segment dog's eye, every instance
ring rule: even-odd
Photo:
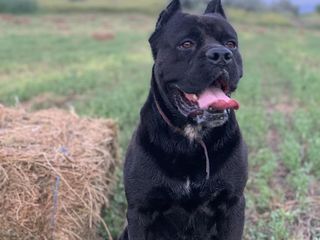
[[[236,49],[237,48],[237,44],[233,41],[230,41],[226,42],[225,46],[230,49]]]
[[[191,49],[194,45],[194,43],[190,41],[186,41],[181,44],[179,46],[180,49]]]

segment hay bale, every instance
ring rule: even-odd
[[[108,205],[107,197],[110,192],[110,187],[113,181],[115,167],[117,163],[117,155],[116,126],[114,122],[110,120],[81,119],[76,116],[60,110],[45,110],[31,114],[19,109],[10,109],[0,106],[0,240],[53,239],[63,240],[84,239],[97,239],[97,229],[102,220],[100,216],[102,207]]]

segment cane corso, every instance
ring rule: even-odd
[[[228,22],[220,0],[212,0],[203,15],[195,15],[182,12],[179,0],[173,0],[161,14],[157,23],[155,31],[149,39],[154,59],[150,92],[140,114],[140,122],[133,136],[126,155],[124,170],[125,191],[128,204],[127,218],[128,224],[121,236],[120,240],[210,240],[214,239],[225,240],[237,240],[242,239],[244,223],[244,213],[245,205],[244,190],[247,179],[247,150],[236,119],[235,112],[240,106],[237,100],[230,98],[243,74],[237,35],[233,27]]]

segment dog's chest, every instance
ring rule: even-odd
[[[208,236],[214,237],[216,233],[216,226],[227,213],[230,203],[230,194],[228,190],[224,188],[215,188],[216,190],[210,189],[210,184],[202,183],[195,183],[188,178],[171,189],[171,199],[165,199],[157,198],[162,202],[166,201],[166,208],[158,209],[153,216],[156,216],[152,224],[153,229],[161,229],[161,226],[166,226],[166,229],[175,229],[173,232],[177,233],[176,239],[184,239],[183,236],[190,236],[190,234],[200,237],[195,239],[212,239]]]
[[[188,177],[182,181],[178,181],[173,184],[170,185],[169,188],[172,193],[172,201],[177,202],[181,201],[179,200],[185,201],[189,199],[198,199],[200,202],[201,196],[201,189],[204,185],[203,183],[199,183],[193,181]]]
[[[203,214],[211,215],[217,209],[229,205],[233,197],[232,191],[232,187],[228,184],[217,181],[212,182],[204,180],[200,182],[193,182],[190,178],[186,178],[185,181],[180,182],[173,185],[168,191],[171,192],[171,199],[166,200],[170,203],[166,206],[173,207],[177,207],[182,209],[190,213],[199,212],[199,210]]]

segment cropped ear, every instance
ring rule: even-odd
[[[205,14],[213,13],[217,13],[219,14],[225,18],[226,18],[226,16],[223,8],[221,2],[221,0],[213,0],[211,1],[210,1],[205,11]]]
[[[180,0],[172,0],[165,10],[162,11],[160,15],[156,25],[156,29],[159,28],[167,23],[172,16],[177,12],[181,10],[181,5]]]
[[[165,10],[162,11],[158,19],[154,33],[153,33],[149,39],[149,43],[150,43],[154,59],[157,55],[157,39],[159,38],[159,34],[161,31],[162,27],[166,25],[172,16],[174,16],[174,14],[181,10],[181,5],[180,0],[172,0]]]

